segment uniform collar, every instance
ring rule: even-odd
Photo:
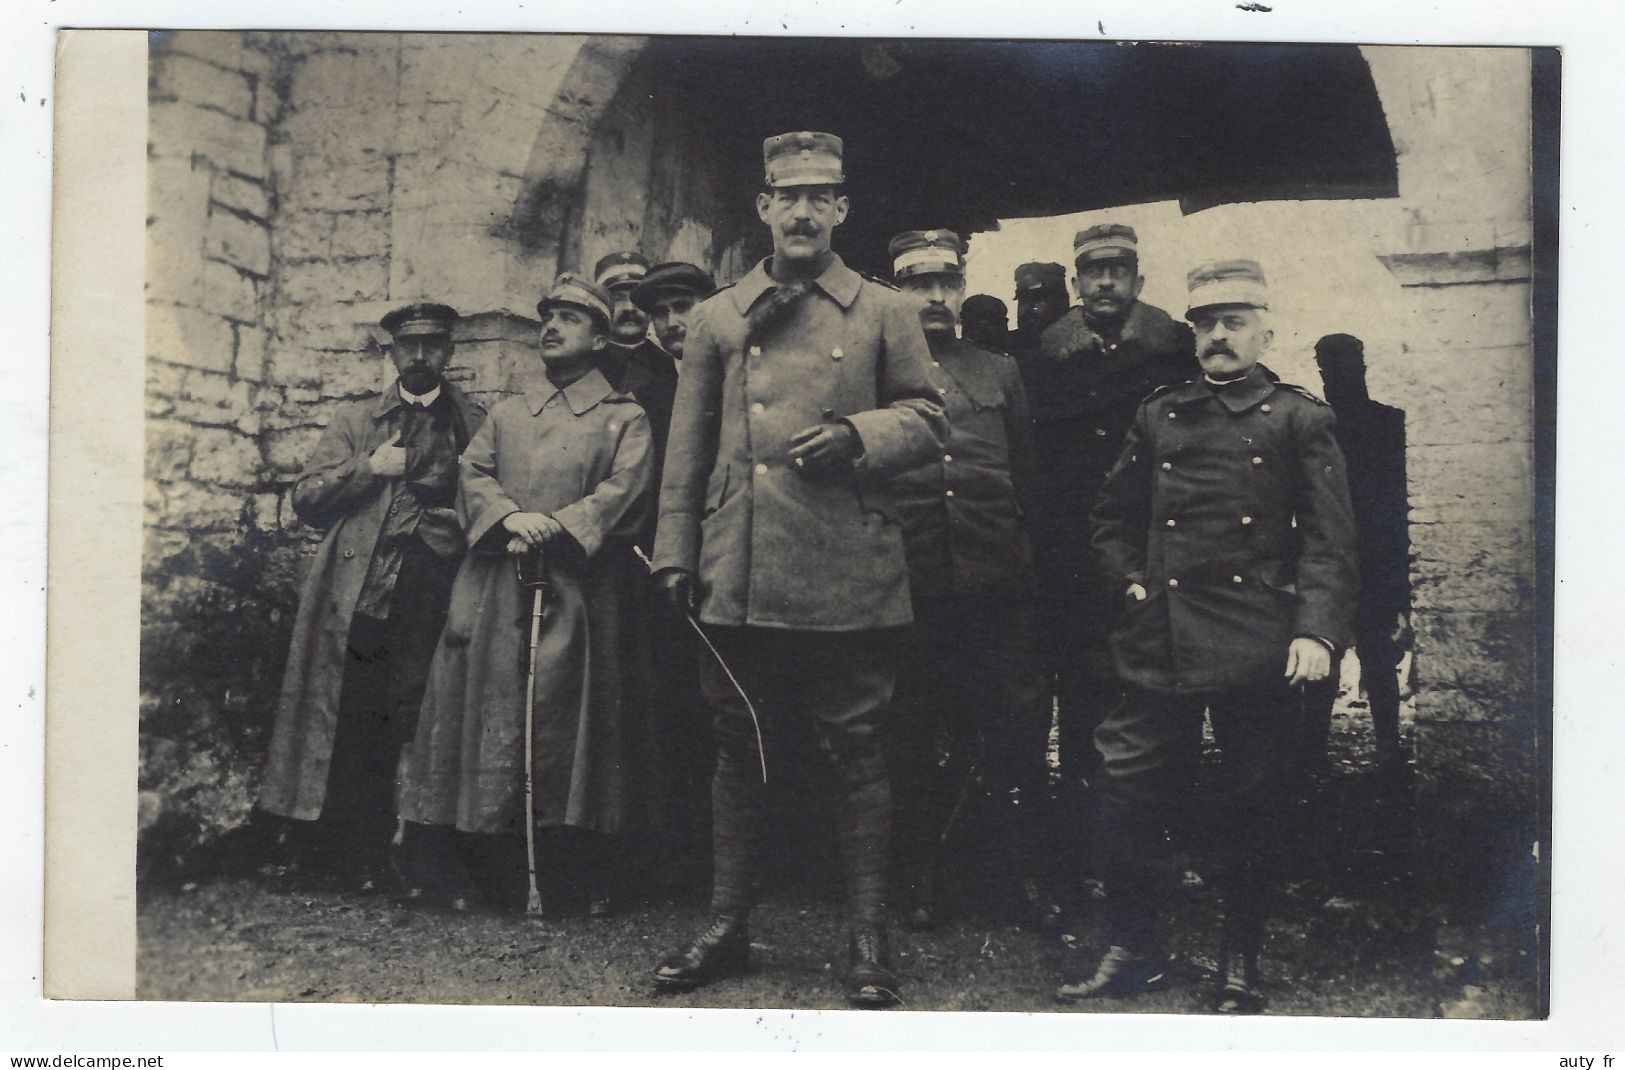
[[[396,379],[388,386],[379,398],[373,414],[376,421],[386,417],[397,408],[410,406],[414,402],[426,408],[434,402],[449,385],[442,381],[431,390],[423,395],[408,395]]]
[[[562,394],[572,413],[578,416],[585,413],[610,396],[616,393],[600,370],[595,368],[562,389],[554,385],[542,371],[528,376],[524,390],[527,406],[533,415],[538,415],[554,396]]]
[[[1266,375],[1262,365],[1255,365],[1243,378],[1216,389],[1204,378],[1196,380],[1193,385],[1202,392],[1216,396],[1232,413],[1239,413],[1253,407],[1267,399],[1275,391],[1275,383]]]
[[[861,289],[862,277],[844,264],[839,256],[832,253],[831,263],[813,283],[844,309],[849,308]],[[728,291],[741,315],[745,315],[760,297],[778,284],[768,274],[769,257],[762,260],[742,279]]]

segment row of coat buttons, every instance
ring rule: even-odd
[[[1264,413],[1268,413],[1272,410],[1270,404],[1266,403],[1259,406],[1259,410]],[[1171,410],[1167,414],[1168,419],[1177,419],[1177,414],[1175,411]]]
[[[839,361],[844,358],[844,350],[840,347],[836,347],[831,351],[830,355],[833,360]],[[748,354],[752,357],[758,357],[762,356],[762,348],[758,345],[753,345],[749,347]]]
[[[1180,585],[1178,578],[1169,578],[1167,585],[1171,588],[1176,588]],[[1235,584],[1240,584],[1244,582],[1243,577],[1239,575],[1232,575],[1232,582]]]
[[[1250,516],[1242,516],[1239,521],[1243,526],[1247,526],[1253,524],[1253,518]],[[1177,526],[1175,518],[1170,518],[1165,521],[1165,527],[1173,528]]]

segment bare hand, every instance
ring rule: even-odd
[[[665,606],[678,616],[694,616],[696,608],[694,590],[693,573],[683,569],[669,569],[659,573],[653,577],[656,595]]]
[[[1331,655],[1324,644],[1312,638],[1298,637],[1291,641],[1284,675],[1288,677],[1288,684],[1295,687],[1324,680],[1329,675],[1331,664]]]
[[[861,446],[857,433],[849,424],[837,422],[809,426],[791,436],[789,456],[793,467],[806,474],[818,476],[829,475],[850,469],[853,462],[859,454]]]
[[[547,514],[538,512],[516,512],[504,517],[502,521],[504,528],[513,535],[523,540],[527,549],[542,546],[564,534],[564,528],[559,522]]]
[[[1136,602],[1143,602],[1147,598],[1148,593],[1145,587],[1138,583],[1130,583],[1127,588],[1125,594],[1126,597]]]
[[[403,475],[406,467],[406,449],[400,445],[401,436],[398,432],[393,440],[381,445],[370,454],[367,463],[374,474],[387,478],[395,478]]]

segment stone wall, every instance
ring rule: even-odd
[[[1397,396],[1407,409],[1418,766],[1421,778],[1422,831],[1442,893],[1453,899],[1478,899],[1489,910],[1533,908],[1539,845],[1540,723],[1535,686],[1539,633],[1535,609],[1535,361],[1531,325],[1530,54],[1514,49],[1462,50],[1442,68],[1431,49],[1374,48],[1366,50],[1399,152],[1401,214],[1384,261],[1402,287],[1406,317]]]

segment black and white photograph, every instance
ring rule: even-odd
[[[136,994],[140,999],[1530,1019],[1548,1013],[1551,540],[1558,55],[1556,49],[1327,44],[181,30],[149,33]]]

